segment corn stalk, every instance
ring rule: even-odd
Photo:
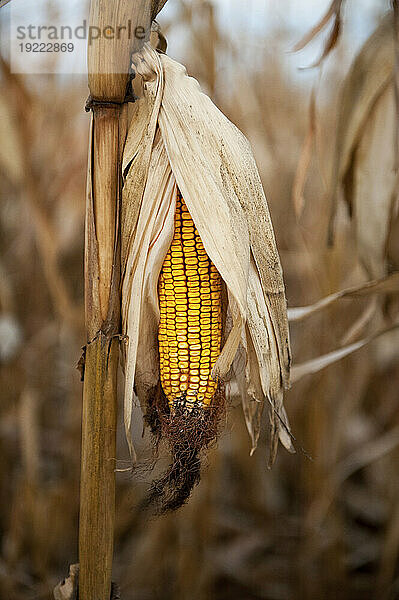
[[[120,192],[120,158],[125,136],[126,97],[131,56],[149,36],[151,22],[166,1],[147,0],[91,0],[90,25],[102,31],[107,27],[116,28],[130,23],[130,29],[111,40],[102,35],[88,43],[88,80],[90,95],[88,106],[93,111],[88,170],[88,187],[86,211],[85,270],[85,310],[87,342],[85,356],[83,400],[79,548],[79,600],[110,600],[115,508],[115,477],[117,394],[117,374],[119,354],[120,314],[119,200]]]

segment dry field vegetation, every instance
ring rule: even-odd
[[[290,600],[298,598],[399,599],[399,480],[396,473],[399,456],[399,355],[396,332],[391,332],[317,374],[304,376],[287,395],[286,405],[299,451],[293,456],[280,449],[274,469],[267,470],[267,417],[255,456],[249,457],[250,444],[239,403],[232,397],[227,427],[189,504],[176,513],[148,520],[138,508],[148,479],[118,472],[114,579],[120,584],[122,600],[233,600]],[[55,583],[64,577],[77,556],[81,386],[76,366],[83,342],[83,231],[86,157],[89,119],[82,109],[87,94],[86,81],[76,78],[61,81],[50,76],[22,77],[11,74],[6,61],[1,59],[0,100],[0,387],[2,400],[0,410],[0,597],[5,600],[49,599]],[[338,90],[346,73],[339,68],[341,45],[330,55],[328,76],[321,79],[313,128],[309,128],[310,87],[294,81],[277,52],[272,52],[273,40],[260,40],[256,61],[249,62],[233,32],[220,28],[209,2],[176,2],[176,20],[163,23],[167,37],[185,28],[185,64],[221,108],[251,141],[268,198],[284,270],[289,307],[310,304],[331,293],[399,270],[395,215],[391,202],[397,179],[392,177],[394,100],[390,71],[384,92],[363,111],[362,138],[350,143],[345,136],[353,117],[338,124]],[[343,299],[291,326],[294,363],[301,363],[390,326],[397,314],[397,295],[378,295]],[[334,247],[326,247],[331,201],[327,190],[337,130],[349,148],[346,164],[340,167],[353,218],[341,198],[338,205]],[[136,413],[135,435],[141,460],[148,456],[146,436],[141,442],[142,418]],[[128,455],[121,422],[118,444],[119,467],[123,470]]]

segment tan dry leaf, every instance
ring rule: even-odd
[[[54,600],[76,600],[78,591],[79,568],[79,564],[74,564],[69,566],[69,576],[61,581],[55,588],[53,592]]]
[[[11,114],[9,105],[5,99],[0,96],[0,138],[3,142],[0,146],[0,169],[6,177],[10,179],[14,185],[19,185],[23,177],[23,169],[20,145],[13,121],[14,115]]]
[[[296,365],[294,364],[291,369],[291,380],[294,384],[307,375],[316,373],[363,347],[386,333],[399,328],[399,323],[395,323],[395,324],[354,343],[315,358]]]
[[[364,209],[363,192],[367,195],[369,205],[378,202],[384,214],[383,218],[386,222],[386,205],[391,205],[390,198],[392,194],[390,170],[393,134],[395,126],[392,120],[391,96],[394,65],[394,44],[392,12],[388,12],[379,26],[366,42],[357,56],[345,81],[340,98],[333,166],[329,192],[331,207],[331,214],[329,228],[329,242],[332,243],[334,223],[339,189],[343,189],[345,198],[357,220],[364,213],[366,221],[374,221],[374,214],[370,219],[366,216],[368,211]],[[374,177],[378,174],[380,166],[389,177],[389,181],[384,181],[384,185],[378,189],[378,196],[375,195]],[[385,274],[379,269],[375,269],[373,265],[368,265],[369,276],[374,278]],[[386,234],[386,225],[380,221],[375,214],[377,225]],[[388,137],[384,139],[376,124],[384,126]],[[385,194],[387,189],[389,193],[389,198],[380,198],[381,193]],[[367,172],[367,165],[373,165],[372,172]],[[366,233],[374,226],[366,224]],[[356,169],[361,171],[362,175],[356,176]],[[362,257],[367,260],[365,247]],[[373,154],[372,160],[377,160],[376,164],[370,160]],[[389,120],[386,113],[389,109]],[[385,118],[385,126],[381,121]]]
[[[288,310],[288,317],[290,322],[294,322],[302,320],[331,305],[343,298],[352,298],[368,296],[372,294],[383,293],[394,293],[399,291],[399,272],[395,272],[390,275],[377,280],[370,281],[340,291],[329,295],[323,298],[311,305],[300,307],[293,307]]]
[[[297,219],[300,219],[305,205],[304,190],[311,161],[313,144],[316,132],[316,118],[315,95],[315,91],[313,88],[309,106],[309,116],[307,132],[302,146],[294,179],[292,191],[292,201]]]
[[[296,52],[301,50],[317,36],[328,23],[336,14],[340,9],[343,0],[333,0],[330,5],[327,11],[321,19],[298,43],[294,46],[293,51]]]
[[[338,41],[341,29],[341,17],[339,11],[335,15],[332,29],[326,41],[322,54],[319,59],[314,62],[309,68],[319,67],[325,59],[335,47]]]
[[[248,380],[252,380],[252,390],[248,389],[245,369],[245,365],[250,370],[252,362],[250,357],[255,355],[253,346],[249,337],[247,336],[249,347],[240,346],[233,363],[233,369],[242,403],[244,416],[248,432],[252,443],[250,453],[251,457],[257,448],[260,431],[261,418],[265,404],[256,400],[256,398],[261,396],[261,390],[262,388],[258,372],[252,374],[248,374]]]
[[[334,483],[338,485],[342,484],[345,480],[358,470],[363,468],[375,461],[380,459],[399,445],[399,426],[397,425],[375,439],[369,441],[359,448],[355,450],[347,457],[337,464],[333,477]]]
[[[360,334],[371,322],[376,316],[378,309],[378,297],[373,297],[368,304],[364,310],[355,321],[349,328],[345,333],[341,339],[341,345],[345,345],[349,344],[353,342],[358,338]]]
[[[395,126],[397,117],[393,86],[389,85],[381,95],[371,111],[354,154],[352,170],[352,195],[351,199],[358,254],[360,260],[369,276],[374,278],[383,276],[387,271],[386,250],[395,199],[397,195],[398,174],[395,170]]]
[[[319,59],[318,59],[307,68],[312,68],[319,67],[325,59],[335,47],[338,41],[341,29],[341,13],[343,2],[343,0],[333,0],[327,11],[320,21],[295,45],[293,50],[297,51],[301,50],[317,36],[326,26],[333,19],[333,24],[330,32],[324,45],[323,51]]]

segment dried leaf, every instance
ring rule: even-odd
[[[74,564],[69,566],[69,576],[63,580],[54,588],[53,593],[54,600],[78,600],[78,592],[79,568],[79,564]],[[110,600],[121,600],[119,585],[112,581],[111,584]]]
[[[381,458],[396,448],[399,444],[399,426],[396,426],[376,439],[369,442],[355,451],[338,464],[334,476],[334,481],[336,485],[340,484],[358,470]]]
[[[330,477],[330,481],[328,486],[329,494],[321,499],[317,508],[314,512],[314,518],[313,522],[319,526],[325,517],[338,489],[352,474],[378,460],[396,448],[399,443],[399,426],[395,426],[377,438],[367,442],[337,464]]]
[[[366,125],[378,100],[393,78],[395,52],[392,19],[392,12],[389,12],[375,31],[366,42],[357,56],[345,81],[339,104],[339,111],[331,182],[329,188],[329,195],[331,206],[331,213],[329,227],[329,243],[332,243],[335,216],[339,189],[343,186],[347,201],[352,207],[354,203],[352,196],[353,185],[348,184],[348,176],[351,180],[351,168],[359,143],[365,131]],[[386,125],[391,128],[391,132],[395,130],[395,124]],[[374,177],[377,171],[374,164],[372,171]],[[386,146],[391,142],[385,141]]]
[[[341,22],[340,13],[338,12],[335,16],[333,26],[325,44],[322,54],[318,60],[314,63],[307,68],[314,68],[320,66],[324,60],[335,47],[338,41],[341,29]]]
[[[338,300],[344,298],[351,298],[362,297],[377,293],[394,293],[399,291],[399,272],[395,272],[390,275],[377,280],[369,281],[353,287],[331,294],[311,305],[302,307],[297,307],[288,309],[288,317],[290,322],[299,321],[333,304]]]
[[[313,88],[309,106],[309,119],[307,132],[302,146],[294,179],[292,193],[292,200],[297,219],[301,217],[305,205],[304,190],[307,178],[312,155],[312,151],[316,130],[315,90]]]
[[[152,5],[151,10],[151,16],[152,20],[154,20],[162,9],[166,3],[167,0],[152,0],[151,5]]]
[[[399,322],[359,341],[339,349],[297,365],[293,365],[291,371],[291,380],[294,384],[307,375],[316,373],[328,366],[338,361],[366,345],[386,333],[395,329],[399,328]]]
[[[351,343],[355,341],[360,334],[371,321],[375,317],[378,306],[378,298],[374,296],[364,310],[344,335],[341,340],[341,345],[346,345]]]
[[[53,592],[54,600],[77,600],[78,589],[79,569],[79,564],[74,564],[69,566],[69,576],[61,582],[56,586]]]
[[[252,443],[250,454],[251,457],[256,449],[258,442],[260,431],[261,419],[264,408],[264,404],[256,401],[247,394],[242,402],[244,415],[247,427]]]
[[[342,0],[333,0],[325,14],[317,24],[294,46],[293,51],[296,52],[301,50],[316,37],[341,8]]]
[[[353,208],[353,217],[359,257],[370,278],[382,277],[387,271],[386,249],[390,226],[393,215],[393,206],[397,191],[397,179],[398,175],[395,171],[395,142],[396,108],[392,86],[389,86],[381,95],[372,110],[363,128],[362,135],[354,154],[352,172],[353,190],[351,200]]]
[[[307,68],[311,68],[318,67],[335,47],[339,38],[341,27],[341,13],[343,0],[333,0],[327,12],[322,18],[294,47],[294,51],[298,51],[302,49],[319,34],[322,29],[328,24],[331,19],[333,19],[333,23],[332,28],[324,45],[324,48],[322,54],[318,60]]]

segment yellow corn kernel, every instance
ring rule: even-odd
[[[159,346],[161,383],[171,409],[183,404],[189,411],[196,406],[209,407],[217,387],[217,382],[212,380],[211,371],[220,353],[222,322],[221,299],[221,277],[206,252],[194,223],[181,195],[178,193],[176,207],[174,236],[160,273],[158,284],[160,315],[160,322],[158,338]]]

